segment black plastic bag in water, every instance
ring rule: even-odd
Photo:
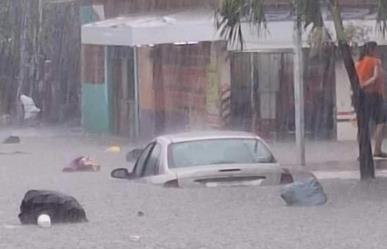
[[[3,142],[3,144],[17,144],[21,142],[20,139],[20,137],[16,136],[10,136],[6,138]]]
[[[87,221],[86,214],[83,208],[74,197],[57,192],[52,191],[40,190],[29,190],[25,195],[20,207],[20,211],[19,218],[22,224],[37,224],[37,218],[42,214],[46,214],[50,216],[52,224],[59,223],[66,223],[85,222]]]
[[[325,193],[321,184],[316,179],[312,178],[305,182],[295,182],[284,187],[281,194],[282,199],[290,206],[316,206],[325,204],[327,201],[327,197]]]

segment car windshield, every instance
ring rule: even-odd
[[[208,140],[204,140],[175,143],[169,146],[169,155],[168,159],[170,168],[178,168],[206,165],[225,164],[245,164],[268,163],[274,162],[273,156],[264,143],[256,139],[212,139]]]

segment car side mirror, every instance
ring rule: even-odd
[[[126,161],[128,162],[132,162],[137,161],[138,157],[139,158],[143,151],[143,149],[135,149],[131,150],[131,151],[127,153],[126,157]]]
[[[117,168],[119,169],[115,169],[111,172],[111,176],[112,178],[125,179],[133,179],[134,177],[133,173],[131,173],[125,168]]]

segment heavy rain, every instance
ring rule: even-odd
[[[86,248],[212,249],[231,248],[384,248],[387,225],[382,217],[387,207],[387,148],[385,144],[387,115],[387,1],[381,0],[126,0],[0,0],[0,248]]]

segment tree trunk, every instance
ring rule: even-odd
[[[22,14],[21,17],[21,24],[20,47],[20,56],[19,69],[18,84],[16,96],[16,115],[19,124],[24,120],[23,113],[22,102],[21,104],[20,96],[23,94],[24,86],[26,80],[28,60],[27,50],[28,26],[28,13],[29,13],[28,9],[30,5],[28,4],[29,0],[25,1],[21,1],[20,5]]]
[[[359,81],[356,70],[350,47],[346,39],[344,32],[344,28],[339,5],[337,0],[331,0],[329,1],[334,23],[340,52],[350,81],[354,99],[354,104],[357,116],[358,124],[358,135],[360,170],[361,180],[375,178],[375,171],[372,153],[371,141],[369,133],[369,122],[366,113],[367,111],[364,107],[364,92],[359,87]]]

